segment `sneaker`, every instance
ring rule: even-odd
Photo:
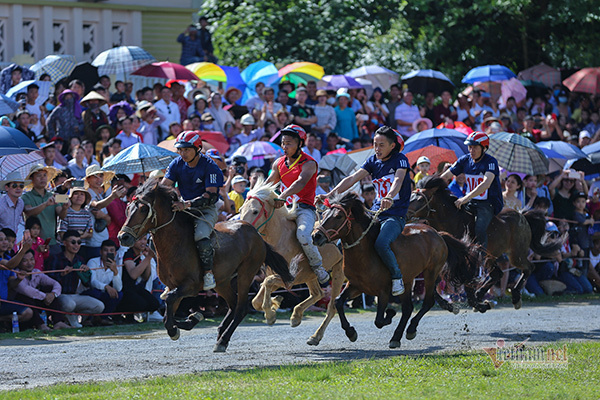
[[[214,276],[212,272],[211,272],[204,274],[204,285],[203,289],[206,291],[212,289],[216,287],[216,284]]]
[[[163,316],[157,311],[155,311],[148,316],[148,321],[151,322],[162,322],[163,320]]]
[[[392,282],[392,296],[397,296],[402,295],[405,291],[404,285],[402,279],[393,279]]]
[[[324,284],[328,282],[331,278],[330,279],[330,274],[326,271],[322,265],[321,265],[317,267],[313,267],[313,271],[314,271],[320,284]]]
[[[82,326],[81,322],[80,324],[79,321],[79,316],[77,315],[71,315],[67,314],[66,317],[67,321],[68,321],[70,326],[74,328],[81,328]]]

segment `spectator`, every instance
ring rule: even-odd
[[[584,258],[589,257],[589,250],[591,243],[588,232],[588,228],[593,225],[595,221],[589,214],[586,209],[587,193],[583,192],[577,192],[572,195],[570,199],[573,204],[574,211],[573,218],[576,222],[571,228],[569,235],[572,248],[577,257]],[[578,282],[563,282],[572,289],[578,288],[574,291],[581,293],[581,287],[576,284],[587,286],[582,280]],[[585,280],[585,274],[581,271],[587,271],[587,262],[580,264],[578,273],[572,273],[576,278],[583,277]],[[563,276],[570,281],[569,276]]]
[[[133,197],[137,187],[130,187],[130,181],[127,175],[117,175],[118,180],[117,182],[117,186],[122,186],[127,188],[126,195],[126,202],[121,198],[116,199],[107,206],[106,209],[111,219],[109,226],[108,224],[109,239],[116,243],[119,243],[117,236],[119,232],[126,220],[126,208],[128,203]]]
[[[166,86],[171,88],[173,94],[172,97],[172,101],[177,104],[180,116],[180,122],[184,121],[187,117],[187,113],[188,109],[192,104],[186,99],[184,95],[185,91],[185,87],[178,81],[174,80],[171,80],[167,82]]]
[[[96,159],[101,166],[103,164],[105,156],[102,154],[104,147],[108,145],[109,140],[114,136],[114,131],[110,125],[106,124],[101,126],[97,128],[95,136],[95,147]]]
[[[290,111],[292,106],[295,104],[296,100],[288,96],[296,89],[296,88],[295,84],[289,81],[279,82],[279,86],[280,94],[282,90],[284,90],[287,96],[285,98],[287,99],[287,103],[281,105],[285,105],[289,106],[288,111]]]
[[[248,182],[243,176],[237,175],[232,179],[231,183],[232,187],[232,191],[228,195],[230,199],[234,202],[235,206],[235,213],[237,214],[244,203],[245,199],[245,193]]]
[[[381,124],[384,124],[387,120],[389,114],[389,110],[385,101],[381,88],[376,87],[373,92],[372,96],[366,104],[366,110],[368,114],[376,114],[380,119]]]
[[[245,144],[255,141],[259,140],[264,134],[264,129],[260,128],[254,129],[255,121],[251,114],[246,114],[241,118],[240,122],[242,126],[242,132],[234,137],[231,142],[231,150],[234,151],[238,147]]]
[[[523,204],[518,195],[523,189],[523,182],[518,174],[512,174],[507,177],[505,184],[505,191],[503,192],[504,206],[505,209],[511,209],[519,211],[523,208]]]
[[[337,122],[334,131],[338,136],[348,141],[359,137],[355,114],[353,110],[348,106],[351,98],[347,91],[342,88],[338,90],[337,96],[338,105],[335,109],[336,117]]]
[[[584,130],[583,130],[579,133],[578,148],[582,148],[590,144],[592,136],[591,135],[588,131]]]
[[[291,114],[289,112],[286,108],[282,108],[282,109],[276,112],[275,115],[275,122],[277,129],[277,130],[281,130],[291,122],[292,118]]]
[[[441,95],[442,102],[433,108],[434,117],[433,122],[436,126],[447,121],[449,119],[453,121],[457,121],[458,115],[456,109],[450,104],[451,98],[451,94],[448,90],[444,90]]]
[[[436,121],[436,117],[434,108],[435,94],[433,91],[427,91],[425,95],[424,105],[421,109],[421,115],[426,118],[430,119],[430,120],[435,122]]]
[[[83,96],[85,92],[85,85],[82,81],[78,79],[74,79],[69,82],[68,88],[78,94],[80,100]]]
[[[289,97],[290,92],[286,91],[288,90],[282,89],[281,86],[277,97],[277,102],[281,104],[284,110],[285,109],[289,113],[291,109],[291,105],[289,105],[291,99]]]
[[[157,112],[163,115],[165,119],[160,125],[161,131],[161,135],[160,139],[163,140],[169,135],[169,128],[170,124],[174,122],[181,123],[181,116],[178,105],[172,101],[173,93],[171,88],[164,86],[160,91],[161,99],[157,101],[154,105],[157,110]]]
[[[81,105],[87,109],[82,113],[84,129],[84,133],[87,140],[93,141],[97,141],[96,133],[99,127],[106,125],[109,123],[107,114],[99,108],[106,104],[106,101],[103,96],[94,91],[90,91],[81,101]]]
[[[199,20],[200,28],[198,34],[200,38],[201,44],[202,49],[204,53],[204,61],[215,63],[219,61],[214,55],[214,51],[211,34],[207,28],[208,24],[208,20],[205,16],[201,16]]]
[[[226,90],[224,95],[225,103],[230,107],[227,107],[227,111],[232,114],[234,119],[237,120],[241,118],[244,115],[249,113],[248,108],[245,106],[240,104],[239,100],[242,98],[242,91],[235,87],[231,87]]]
[[[62,236],[69,230],[75,230],[79,233],[84,245],[85,247],[87,244],[86,239],[91,238],[93,231],[93,218],[91,213],[85,208],[91,200],[91,196],[88,191],[81,187],[73,187],[71,190],[68,203],[69,207],[64,218],[59,218],[57,233],[58,239],[62,241]]]
[[[563,141],[566,139],[562,129],[558,123],[557,119],[555,114],[549,114],[543,121],[543,127],[541,131],[540,138],[542,140],[559,141]]]
[[[417,160],[416,165],[418,171],[413,180],[415,184],[424,177],[429,175],[429,171],[431,166],[431,163],[428,157],[424,156],[422,156]]]
[[[420,118],[419,110],[417,106],[412,105],[413,95],[411,91],[406,90],[403,94],[403,103],[399,105],[396,109],[395,114],[395,118],[397,125],[397,129],[399,133],[405,137],[411,137],[415,132],[412,127],[414,121]]]
[[[201,117],[197,115],[193,115],[189,117],[189,120],[191,124],[192,128],[191,130],[197,131],[201,131],[202,130]]]
[[[319,175],[317,176],[317,180],[316,195],[325,195],[331,191],[332,187],[332,183],[331,171],[323,169],[319,171]]]
[[[252,114],[256,118],[260,118],[260,115],[255,114],[259,114],[263,107],[265,100],[264,101],[265,85],[263,82],[257,82],[255,86],[254,90],[256,94],[248,99],[245,104],[248,109],[248,112]],[[273,93],[274,96],[274,90]]]
[[[127,96],[125,92],[125,84],[122,80],[118,80],[115,82],[115,86],[116,92],[110,96],[110,102],[113,104],[126,101],[129,103]]]
[[[81,146],[84,150],[84,164],[86,167],[92,165],[100,165],[98,161],[96,160],[95,155],[94,153],[95,149],[93,142],[89,140],[86,140],[82,141]]]
[[[25,108],[30,114],[30,123],[29,127],[31,131],[33,131],[36,136],[42,134],[46,124],[44,108],[40,106],[41,100],[38,104],[39,96],[39,87],[36,83],[31,83],[27,88],[27,100]]]
[[[83,179],[85,176],[86,163],[85,162],[85,150],[80,145],[73,150],[72,156],[73,158],[69,161],[67,166],[72,176],[77,179]]]
[[[455,176],[452,182],[448,186],[448,188],[451,192],[455,196],[460,199],[466,195],[468,191],[468,187],[466,183],[466,177],[464,173]]]
[[[318,102],[316,93],[317,91],[317,83],[313,80],[311,80],[306,83],[307,97],[306,104],[310,106],[315,106]]]
[[[417,120],[413,121],[412,127],[414,132],[417,133],[425,130],[430,129],[433,127],[432,121],[427,118],[418,118]]]
[[[306,144],[307,145],[302,148],[303,153],[304,152],[313,158],[317,163],[318,164],[319,163],[321,159],[321,155],[320,151],[316,148],[317,136],[313,133],[309,133],[307,136]]]
[[[328,96],[326,90],[321,89],[316,92],[317,103],[314,107],[314,113],[317,118],[317,122],[312,127],[312,131],[325,137],[336,127],[337,121],[336,113],[333,107],[327,104]]]
[[[116,137],[121,140],[122,149],[125,149],[137,143],[142,143],[142,141],[138,135],[134,132],[133,127],[133,118],[131,116],[120,119],[122,130]]]
[[[590,262],[588,267],[588,271],[587,275],[589,280],[597,290],[600,290],[600,233],[596,232],[591,238],[592,242],[592,247],[590,251]]]
[[[259,167],[253,167],[248,171],[249,175],[250,190],[251,188],[252,190],[257,183],[257,182],[262,179],[263,181],[266,179],[266,175],[264,170]]]
[[[456,108],[457,116],[457,121],[467,123],[465,124],[472,125],[475,120],[471,120],[470,113],[470,109],[469,98],[465,95],[460,92],[457,98],[458,107]]]
[[[396,84],[392,84],[390,88],[389,93],[390,98],[387,104],[388,109],[389,113],[387,121],[387,125],[392,127],[396,127],[398,125],[395,121],[395,112],[397,107],[402,104],[401,93],[400,87]]]
[[[30,249],[31,243],[30,239],[24,240],[21,247],[15,256],[11,257],[8,253],[11,248],[8,240],[4,232],[0,231],[0,300],[8,300],[9,289],[14,290],[19,283],[13,270],[19,265],[26,252]],[[14,311],[18,314],[19,324],[28,321],[33,317],[33,309],[23,306],[2,302],[0,302],[0,322],[10,322]]]
[[[115,137],[112,137],[107,143],[110,155],[104,159],[104,163],[102,164],[105,164],[117,155],[122,149],[121,144],[121,140]]]
[[[93,258],[88,261],[88,266],[91,272],[90,288],[81,294],[90,296],[101,301],[104,305],[104,313],[110,313],[114,312],[123,297],[122,271],[122,267],[117,265],[115,260],[116,254],[116,244],[110,240],[104,240],[101,245],[100,252],[100,256]],[[95,318],[95,323],[105,326],[113,325],[112,321],[107,315],[100,318]]]
[[[8,174],[4,180],[0,182],[0,188],[4,189],[7,192],[0,197],[0,228],[9,228],[15,232],[18,232],[19,225],[23,223],[23,213],[25,205],[24,201],[22,198],[25,182],[20,176],[19,171],[15,171]]]
[[[147,238],[142,235],[125,254],[123,258],[122,279],[122,287],[123,297],[117,309],[123,312],[155,312],[159,307],[159,302],[151,293],[154,279],[157,278],[155,257],[154,253],[147,244]],[[133,314],[128,319],[133,320]]]
[[[33,141],[36,137],[36,133],[29,129],[30,119],[30,115],[29,111],[25,110],[19,110],[16,115],[16,129],[20,131]]]
[[[210,97],[210,104],[209,111],[214,119],[213,126],[215,131],[219,131],[226,135],[227,133],[224,125],[228,122],[235,123],[233,116],[227,111],[223,109],[222,104],[222,99],[220,94],[216,92],[213,92]]]
[[[50,114],[47,120],[47,136],[59,136],[65,140],[70,140],[71,137],[80,137],[84,133],[83,128],[83,123],[81,115],[81,106],[79,102],[80,96],[74,91],[67,89],[58,96],[59,104]]]
[[[65,165],[62,165],[57,159],[56,142],[50,142],[41,148],[44,159],[44,165],[51,166],[58,169],[62,169],[67,164],[65,159]],[[61,154],[61,157],[64,161],[64,156],[63,158]]]
[[[47,190],[48,182],[53,180],[59,171],[52,167],[37,164],[32,166],[25,180],[31,180],[32,189],[22,196],[24,203],[24,213],[26,217],[36,216],[40,219],[42,231],[41,237],[45,240],[49,238],[50,254],[57,254],[60,250],[55,238],[57,217],[62,211],[66,211],[66,206],[57,205],[53,193]]]
[[[600,121],[599,112],[597,111],[592,111],[590,115],[591,122],[584,127],[584,130],[588,130],[587,131],[594,136],[594,140],[592,140],[592,142],[596,142],[596,141],[600,140]]]
[[[213,116],[210,112],[206,112],[202,115],[201,120],[201,130],[204,131],[215,131],[214,120]],[[181,132],[177,133],[178,134],[172,133],[171,135],[175,137]]]
[[[49,246],[45,242],[40,236],[41,232],[41,223],[38,217],[33,216],[29,217],[25,223],[25,229],[29,231],[32,242],[31,250],[35,251],[34,252],[34,258],[35,268],[41,271],[45,270],[44,269],[44,261],[48,258],[49,254]]]
[[[260,108],[256,107],[261,111],[259,117],[263,123],[268,120],[276,122],[276,114],[284,107],[279,103],[274,101],[274,89],[271,87],[264,87],[262,94],[263,100],[260,101],[261,105]],[[259,105],[258,100],[253,103],[257,106]]]
[[[161,114],[159,114],[157,110],[150,102],[142,101],[139,105],[136,114],[141,120],[141,124],[139,129],[139,133],[143,138],[143,142],[147,144],[157,145],[159,140],[159,127],[166,118]]]
[[[554,217],[571,220],[574,220],[574,206],[571,200],[571,196],[579,192],[580,190],[586,193],[588,192],[583,173],[567,170],[563,170],[559,176],[548,186],[552,199],[554,210]],[[580,183],[582,189],[576,189],[576,180]]]
[[[203,114],[208,111],[208,102],[206,97],[202,94],[197,94],[193,99],[192,105],[188,108],[187,113],[187,117],[191,117],[195,115],[202,117]]]
[[[64,233],[63,238],[63,250],[57,254],[50,256],[45,263],[45,271],[60,271],[48,275],[60,283],[62,292],[58,299],[58,303],[61,310],[70,313],[96,314],[100,313],[104,310],[104,306],[102,302],[96,299],[86,295],[78,294],[78,288],[89,286],[91,275],[88,266],[84,264],[83,258],[78,253],[82,243],[78,231],[71,230]],[[67,314],[66,318],[70,326],[77,328],[83,327],[79,322],[79,317],[76,315]]]

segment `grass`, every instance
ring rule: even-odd
[[[483,351],[416,356],[403,356],[346,362],[335,362],[233,371],[224,371],[182,375],[140,380],[70,385],[64,384],[37,389],[2,392],[2,399],[150,399],[154,398],[169,399],[288,399],[292,398],[313,399],[376,399],[425,398],[429,399],[470,398],[511,398],[578,399],[597,398],[600,381],[598,362],[600,355],[600,343],[567,343],[569,364],[567,369],[519,369],[508,364],[495,369],[490,359]],[[564,343],[555,343],[552,348],[561,348]]]

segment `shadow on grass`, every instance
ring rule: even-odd
[[[588,332],[576,331],[551,331],[535,330],[525,333],[518,333],[494,332],[488,333],[489,336],[511,341],[516,342],[521,342],[528,339],[532,342],[552,342],[568,340],[600,340],[600,329],[596,329]]]

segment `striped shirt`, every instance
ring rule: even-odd
[[[86,232],[93,227],[93,221],[92,214],[88,210],[84,209],[77,211],[70,207],[67,211],[66,219],[59,219],[59,225],[57,231],[60,232],[65,232],[68,230],[74,230],[82,232]],[[87,240],[82,238],[82,245],[87,245]]]

